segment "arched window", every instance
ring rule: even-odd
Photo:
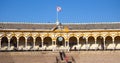
[[[25,37],[21,36],[19,39],[19,48],[21,46],[25,47]]]
[[[70,37],[69,40],[69,46],[71,47],[75,45],[77,45],[77,38],[73,36],[74,37]]]
[[[6,37],[2,37],[1,42],[1,47],[7,47],[8,45],[8,38]]]
[[[43,44],[47,46],[48,46],[52,45],[52,41],[51,37],[45,37],[44,39],[44,43]]]
[[[10,46],[18,47],[17,46],[17,39],[14,35],[10,40]]]
[[[33,36],[32,38],[31,36],[27,38],[27,46],[33,46]]]
[[[42,42],[40,37],[37,37],[35,41],[35,46],[43,47],[42,46]]]

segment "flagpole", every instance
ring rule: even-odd
[[[56,18],[57,20],[56,23],[59,24],[59,20],[58,19],[59,19],[59,15],[57,14],[61,11],[61,7],[57,6],[56,11]]]
[[[56,17],[58,23],[58,11],[56,11]]]

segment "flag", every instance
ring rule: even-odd
[[[57,12],[60,12],[62,10],[60,6],[57,6]]]

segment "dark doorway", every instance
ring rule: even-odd
[[[100,50],[104,50],[104,46],[103,37],[102,36],[98,36],[97,39],[97,44],[101,45],[99,47]]]
[[[37,37],[35,42],[35,46],[43,47],[42,46],[41,38],[39,37]]]
[[[8,45],[8,38],[6,37],[2,37],[1,43],[1,47],[7,47]]]
[[[75,49],[76,51],[76,47],[73,46],[76,45],[77,45],[77,38],[73,36],[74,37],[70,37],[69,39],[69,43],[70,49]]]
[[[17,48],[17,39],[14,35],[10,40],[10,47],[13,46],[15,47],[13,48]]]
[[[47,46],[51,46],[52,45],[52,41],[51,37],[45,37],[44,40],[43,44]]]

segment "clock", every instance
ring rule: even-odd
[[[63,37],[58,37],[58,41],[63,41]]]

